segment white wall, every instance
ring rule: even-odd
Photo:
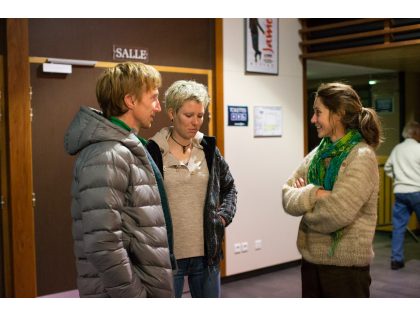
[[[238,189],[238,209],[233,223],[226,230],[226,275],[231,275],[296,260],[300,258],[296,245],[299,218],[290,217],[283,211],[281,192],[282,186],[303,158],[303,100],[302,65],[299,59],[299,23],[297,19],[279,19],[279,76],[244,74],[244,19],[223,19],[224,69],[225,141],[225,157],[229,164]],[[283,136],[279,138],[253,138],[253,106],[281,106],[283,113]],[[227,105],[248,105],[249,123],[248,127],[227,127]],[[248,253],[234,254],[234,243],[248,242]],[[262,250],[255,250],[255,242],[258,239],[262,240]]]

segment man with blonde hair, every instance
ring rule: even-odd
[[[82,107],[71,123],[65,137],[65,148],[70,155],[78,155],[74,167],[72,189],[72,204],[71,211],[73,222],[74,251],[78,276],[78,288],[81,297],[172,297],[173,288],[171,258],[171,223],[161,175],[145,148],[145,140],[138,135],[140,128],[150,128],[156,113],[161,111],[158,97],[161,80],[159,72],[153,67],[139,63],[127,62],[106,70],[97,82],[96,95],[102,112],[89,107]]]
[[[394,185],[395,202],[393,207],[392,220],[393,228],[392,237],[391,269],[396,270],[404,267],[404,240],[406,228],[411,215],[414,210],[419,221],[420,219],[420,127],[420,123],[411,120],[404,128],[402,135],[405,140],[393,149],[384,167],[386,174],[394,179],[393,185]]]

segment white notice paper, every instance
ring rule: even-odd
[[[278,137],[282,136],[282,108],[279,106],[255,106],[254,109],[254,137]]]

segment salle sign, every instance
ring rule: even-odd
[[[146,63],[149,61],[149,53],[148,49],[139,47],[124,47],[120,45],[113,45],[113,60],[135,60],[140,61]]]

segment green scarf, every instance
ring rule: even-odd
[[[334,143],[328,138],[323,138],[312,160],[311,160],[308,172],[308,182],[321,186],[326,190],[330,191],[332,190],[341,165],[344,160],[353,148],[355,146],[362,140],[361,134],[356,130],[349,130],[346,135],[336,142]],[[334,255],[336,248],[342,237],[343,233],[343,228],[331,233],[332,244],[328,252],[329,257]],[[328,157],[330,160],[328,167],[325,166],[325,161]]]

